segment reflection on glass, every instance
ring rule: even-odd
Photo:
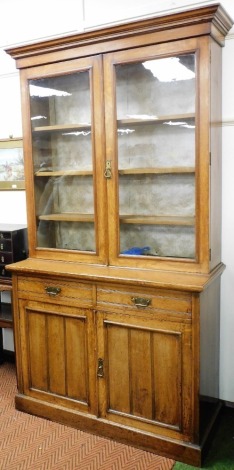
[[[116,66],[117,100],[117,127],[119,182],[119,200],[120,254],[131,256],[154,256],[195,259],[195,97],[195,54],[188,54],[181,56],[158,59]]]
[[[94,252],[96,248],[94,221],[94,205],[92,147],[91,107],[90,94],[89,71],[79,73],[29,81],[32,136],[35,191],[35,207],[37,223],[37,245],[41,247]]]

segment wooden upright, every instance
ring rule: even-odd
[[[220,278],[224,268],[221,259],[221,55],[225,37],[232,25],[231,19],[219,4],[164,16],[160,16],[8,49],[20,70],[21,83],[26,187],[29,239],[29,259],[8,266],[13,279],[15,340],[18,380],[17,409],[101,435],[200,467],[208,436],[219,410],[219,320]]]

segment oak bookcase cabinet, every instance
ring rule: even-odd
[[[219,307],[220,277],[224,268],[220,257],[221,209],[221,51],[232,21],[219,4],[173,14],[142,20],[8,49],[8,53],[15,59],[21,75],[26,190],[29,236],[29,259],[8,266],[13,279],[16,353],[19,389],[16,398],[16,407],[21,410],[102,435],[190,464],[200,465],[209,433],[219,409]]]

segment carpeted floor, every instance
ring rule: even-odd
[[[147,452],[71,428],[15,410],[14,399],[16,387],[15,365],[10,363],[6,363],[0,366],[0,470],[128,470],[171,470],[175,464],[173,460],[160,457],[151,453]]]

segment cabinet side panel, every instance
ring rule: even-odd
[[[27,320],[28,342],[28,347],[29,351],[28,355],[29,359],[29,368],[30,386],[37,389],[47,391],[48,389],[47,359],[46,322],[45,315],[37,313],[30,309],[27,309]]]
[[[222,99],[221,95],[222,75],[222,49],[216,42],[212,41],[211,44],[211,110],[211,141],[210,145],[211,155],[210,177],[211,181],[210,208],[210,239],[211,257],[210,268],[213,269],[221,260],[221,192],[222,170],[222,118]]]
[[[72,319],[65,319],[66,331],[66,362],[67,378],[67,392],[68,396],[82,401],[87,401],[87,377],[88,369],[86,353],[87,349],[86,332],[84,320]]]
[[[168,424],[179,426],[181,425],[181,369],[182,365],[181,358],[181,334],[176,334],[158,333],[154,335],[154,359],[155,383],[156,420]]]

